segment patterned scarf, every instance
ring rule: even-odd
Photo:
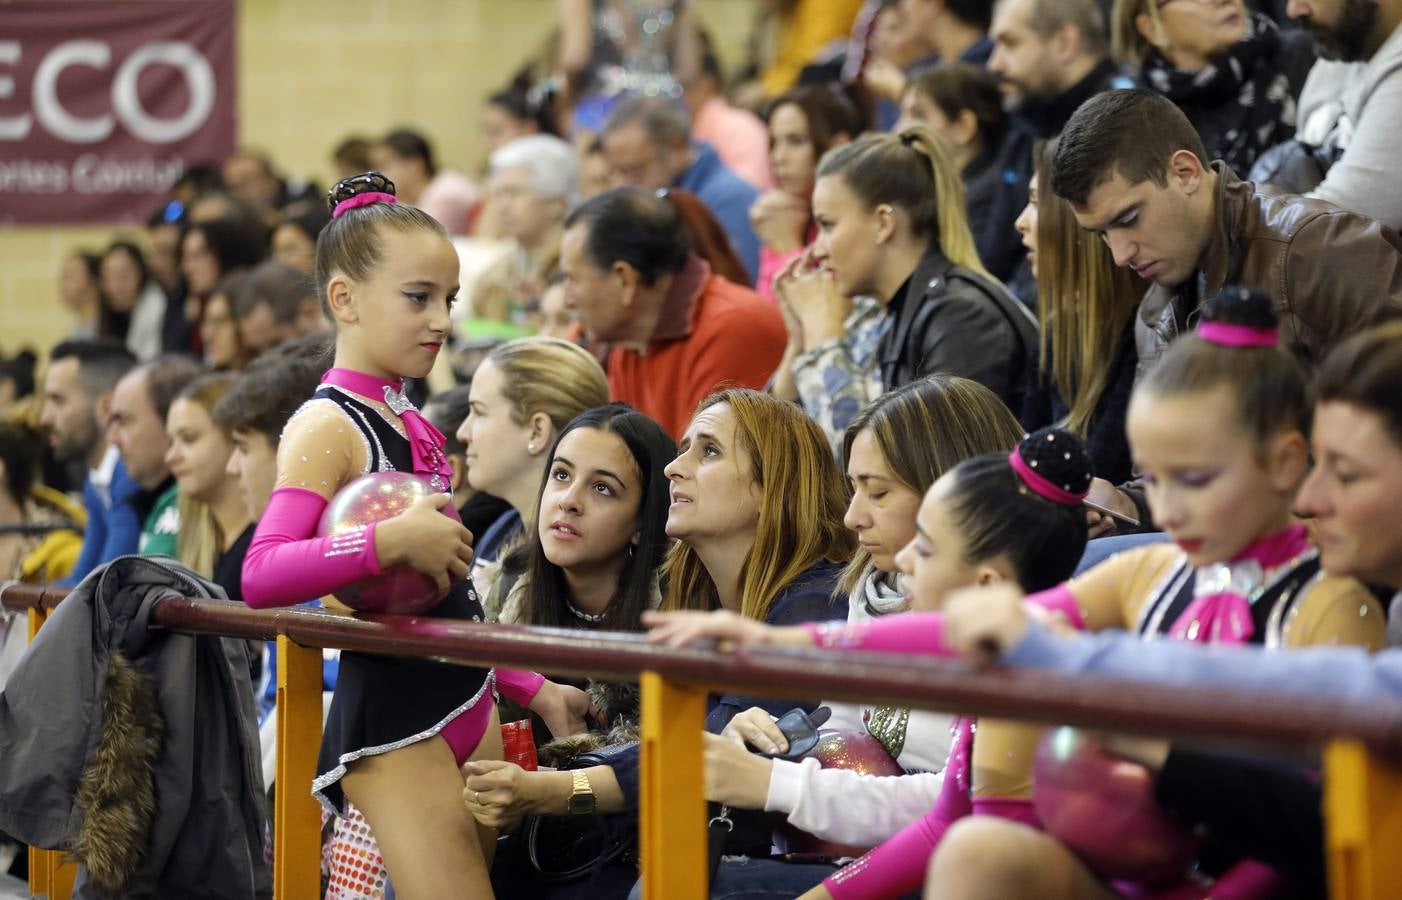
[[[1211,108],[1234,103],[1240,113],[1231,127],[1223,131],[1217,145],[1206,147],[1210,158],[1221,158],[1236,172],[1244,176],[1260,153],[1292,135],[1296,116],[1296,107],[1288,77],[1277,65],[1281,47],[1281,38],[1276,24],[1263,14],[1249,14],[1244,38],[1197,73],[1178,69],[1156,50],[1151,50],[1143,65],[1143,77],[1147,85],[1181,106]]]

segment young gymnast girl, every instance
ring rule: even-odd
[[[1310,407],[1305,372],[1276,343],[1276,320],[1268,296],[1233,288],[1208,302],[1199,331],[1176,342],[1136,388],[1130,407],[1128,432],[1136,462],[1147,478],[1149,503],[1173,542],[1126,551],[1069,583],[1027,599],[1080,629],[1134,628],[1146,639],[1168,638],[1215,643],[1260,643],[1272,648],[1335,643],[1382,646],[1384,617],[1377,601],[1357,581],[1320,574],[1317,551],[1290,514],[1294,493],[1306,468]],[[1162,896],[1162,890],[1186,890],[1181,896],[1258,896],[1275,886],[1271,872],[1248,861],[1227,862],[1214,886],[1109,884],[1062,846],[1010,821],[982,824],[987,841],[1022,841],[1039,864],[1018,868],[1031,881],[1003,896]],[[945,654],[942,616],[907,616],[902,623],[875,621],[860,631],[832,626],[822,633],[797,630],[758,632],[750,622],[745,636],[729,624],[674,623],[671,641],[687,641],[699,633],[743,643],[774,642]],[[914,880],[883,887],[908,889],[919,883],[932,842],[913,851],[902,855]],[[936,887],[940,896],[983,896],[953,873]],[[895,872],[895,860],[884,858],[869,872]],[[988,736],[980,729],[973,768],[976,791],[979,778],[978,746]],[[1033,468],[1029,459],[1021,469],[1045,476],[1045,463]],[[863,896],[889,896],[890,889],[864,891]]]
[[[415,208],[395,203],[393,184],[377,172],[340,181],[329,194],[334,218],[318,238],[315,277],[324,308],[336,324],[335,362],[316,393],[288,423],[278,447],[277,482],[242,569],[245,601],[254,608],[288,605],[330,593],[396,565],[407,565],[434,578],[442,598],[430,616],[481,621],[481,605],[465,578],[471,558],[471,536],[453,513],[443,438],[402,395],[402,379],[427,375],[450,328],[449,311],[458,289],[458,258],[441,224]],[[349,799],[372,827],[399,898],[441,897],[444,884],[463,896],[491,897],[487,870],[495,835],[476,826],[460,805],[463,779],[458,767],[470,759],[500,758],[501,744],[492,688],[539,712],[556,733],[571,733],[589,706],[582,693],[555,685],[537,675],[345,652],[323,737],[313,792],[326,808],[343,815]],[[321,513],[340,488],[364,474],[391,470],[417,473],[436,491],[393,518],[327,537],[314,536]]]

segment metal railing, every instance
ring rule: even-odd
[[[911,706],[1194,741],[1243,743],[1324,751],[1326,839],[1331,895],[1339,900],[1376,900],[1397,895],[1402,877],[1402,727],[1402,702],[1364,705],[1314,697],[1230,689],[1195,689],[1041,672],[978,668],[962,663],[922,657],[771,649],[719,653],[706,649],[667,650],[646,643],[640,635],[495,625],[389,616],[346,617],[304,607],[259,611],[233,602],[171,597],[155,602],[150,626],[178,631],[277,641],[278,785],[311,785],[321,731],[321,648],[395,654],[642,682],[641,855],[645,897],[678,900],[707,897],[701,727],[708,693],[719,691]],[[281,900],[315,897],[319,888],[320,810],[308,790],[288,788],[275,791],[275,896]],[[55,900],[68,900],[73,869],[57,851],[35,851],[31,855],[31,891]],[[64,595],[62,590],[20,585],[0,591],[0,606],[29,611],[31,636]]]

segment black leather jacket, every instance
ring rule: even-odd
[[[891,390],[931,374],[948,373],[979,381],[999,395],[1015,415],[1022,416],[1032,382],[1037,339],[1035,319],[1005,288],[979,274],[951,263],[938,248],[929,250],[887,309],[888,324],[876,350],[884,390]]]

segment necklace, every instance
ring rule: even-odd
[[[573,602],[566,598],[566,606],[571,614],[581,621],[592,624],[597,624],[603,622],[606,613],[594,614],[587,613],[575,606]]]

